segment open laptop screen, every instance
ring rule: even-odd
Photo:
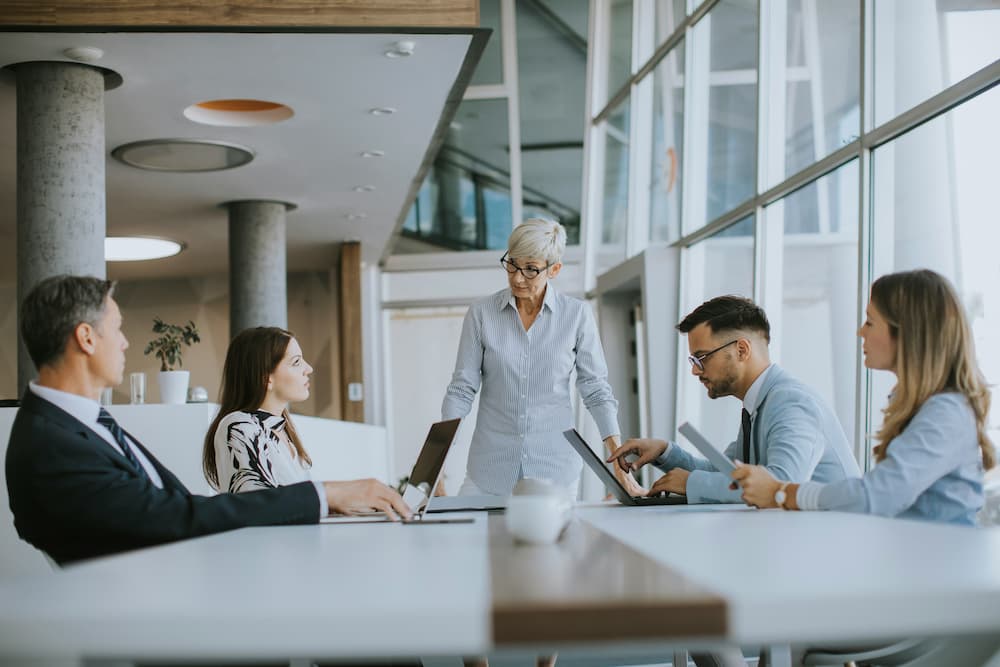
[[[426,508],[427,502],[433,494],[442,470],[447,455],[460,422],[459,418],[435,423],[431,427],[409,477],[406,487],[402,491],[406,500],[408,489],[412,487],[419,491],[422,497],[418,502],[418,506],[411,506],[415,513],[422,514]]]

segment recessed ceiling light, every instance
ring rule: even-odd
[[[394,43],[392,47],[384,52],[384,55],[389,58],[398,58],[411,56],[414,52],[416,44],[410,40],[401,40]]]
[[[190,139],[154,139],[129,143],[119,146],[112,151],[112,156],[124,163],[134,167],[157,171],[186,172],[197,172],[221,170],[242,166],[252,161],[255,155],[252,149],[223,141]]]
[[[386,153],[382,150],[367,150],[360,153],[361,157],[368,158],[383,157]]]
[[[397,109],[390,107],[375,107],[368,110],[369,114],[378,116],[379,115],[390,115],[396,113]]]
[[[199,102],[188,107],[183,112],[185,117],[194,122],[213,126],[242,127],[258,126],[280,122],[291,118],[294,114],[292,107],[276,102],[253,99],[219,99]]]
[[[377,188],[373,185],[359,185],[352,188],[356,192],[372,192]]]
[[[348,213],[345,217],[349,220],[359,220],[368,218],[366,213]]]
[[[178,254],[184,247],[181,243],[166,239],[142,237],[106,237],[105,242],[105,261],[136,261],[156,259],[168,257]]]

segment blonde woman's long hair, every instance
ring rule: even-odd
[[[934,394],[949,391],[959,392],[965,396],[975,415],[978,439],[984,470],[995,465],[995,447],[985,432],[991,397],[989,389],[976,361],[971,329],[957,294],[948,280],[931,270],[916,270],[885,275],[876,280],[871,286],[871,303],[887,322],[896,344],[895,372],[898,381],[887,406],[883,411],[884,421],[876,436],[878,443],[873,450],[876,461],[882,461],[892,440],[902,432],[922,405]]]

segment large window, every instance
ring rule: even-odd
[[[608,32],[609,50],[609,57],[607,63],[606,96],[608,101],[631,77],[632,46],[633,4],[632,0],[609,0],[606,4],[609,12],[610,28]]]
[[[603,220],[601,236],[602,256],[613,255],[620,261],[625,255],[625,238],[628,208],[629,176],[629,132],[630,128],[629,103],[627,98],[611,115],[604,128],[605,146],[604,157],[605,171],[603,189]]]
[[[464,100],[450,126],[444,144],[404,226],[404,234],[397,250],[404,251],[495,249],[504,247],[512,226],[510,187],[510,157],[507,149],[508,107],[505,99]]]
[[[873,277],[893,271],[930,268],[948,277],[954,284],[966,308],[974,332],[980,365],[991,385],[1000,381],[1000,355],[996,343],[1000,338],[1000,262],[997,257],[998,233],[996,158],[1000,153],[1000,131],[996,128],[1000,112],[1000,88],[994,88],[875,150],[873,164]],[[888,373],[874,373],[873,418],[877,420],[892,378]]]
[[[726,294],[734,294],[752,298],[754,291],[754,223],[752,218],[746,218],[723,231],[688,248],[684,255],[682,278],[683,294],[679,319],[713,297]],[[709,399],[704,387],[692,373],[690,364],[686,360],[678,364],[678,413],[680,421],[691,421],[716,445],[723,448],[736,438],[741,419],[740,401],[729,398]],[[679,338],[679,355],[682,360],[689,354],[686,337]]]
[[[857,260],[858,164],[855,160],[767,207],[765,211],[767,234],[780,234],[780,256],[768,254],[766,271],[769,282],[780,286],[780,307],[767,299],[767,308],[772,327],[772,358],[799,379],[817,390],[834,409],[847,433],[854,433],[856,372],[858,275]]]
[[[529,217],[556,219],[566,227],[569,245],[579,244],[582,191],[583,139],[586,128],[585,102],[588,42],[589,3],[560,0],[485,0],[480,4],[481,24],[493,31],[461,104],[448,129],[441,148],[405,221],[393,253],[404,254],[503,249],[514,225]],[[631,22],[624,25],[628,30],[618,40],[630,55]],[[614,15],[631,17],[631,2],[616,10]],[[440,266],[439,258],[426,260]],[[630,62],[625,65],[626,81]]]
[[[692,35],[694,46],[689,91],[693,98],[690,154],[705,155],[704,162],[696,163],[700,168],[692,174],[695,200],[689,226],[696,228],[728,211],[751,196],[755,191],[757,104],[757,3],[744,0],[721,0],[695,27]]]
[[[619,280],[644,265],[639,257],[651,243],[680,248],[678,319],[709,297],[735,292],[756,298],[772,319],[773,358],[815,389],[832,405],[863,461],[893,376],[864,371],[857,333],[871,280],[887,272],[925,266],[953,279],[969,312],[981,365],[990,382],[1000,381],[1000,270],[996,255],[996,156],[1000,154],[1000,4],[991,0],[639,0],[630,3],[596,0],[594,35],[602,37],[591,52],[595,106],[591,114],[585,190],[595,193],[583,223],[599,248],[584,253],[587,290]],[[649,330],[647,338],[676,344],[678,374],[671,394],[647,382],[649,405],[674,404],[677,421],[698,422],[719,446],[731,441],[738,423],[738,401],[710,401],[685,364],[686,340],[667,330]],[[603,87],[610,79],[630,82],[628,96],[610,107]],[[624,35],[631,41],[631,77],[624,78]],[[674,437],[676,433],[642,433],[648,437]],[[655,378],[659,369],[650,367],[643,376]],[[631,5],[631,24],[621,13]]]
[[[682,41],[664,57],[653,72],[653,147],[650,180],[650,240],[671,242],[680,237],[681,221],[684,108],[684,42]]]
[[[1000,9],[996,2],[976,0],[879,0],[874,3],[875,25],[874,43],[875,49],[875,124],[879,125],[993,62],[999,57]]]
[[[772,37],[770,79],[762,105],[767,115],[769,148],[765,166],[767,186],[777,183],[856,139],[860,133],[859,81],[860,41],[860,19],[858,2],[846,3],[841,0],[791,0],[787,3],[775,2],[769,5],[771,22],[766,33]]]

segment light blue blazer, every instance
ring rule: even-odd
[[[799,483],[812,480],[825,483],[860,477],[861,473],[839,421],[834,412],[817,393],[776,365],[772,365],[759,392],[757,406],[752,414],[751,441],[751,462],[765,466],[776,479]],[[687,483],[687,503],[741,503],[741,489],[729,490],[731,478],[704,459],[691,454],[672,442],[664,454],[653,463],[661,469],[681,468],[691,471]],[[732,459],[742,458],[742,426],[735,439],[724,451]],[[754,452],[759,452],[760,460],[754,460]]]

